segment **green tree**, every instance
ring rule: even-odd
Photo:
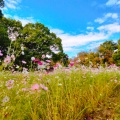
[[[62,46],[61,39],[57,37],[54,33],[51,33],[49,29],[42,24],[40,23],[36,23],[34,24],[30,23],[26,25],[23,27],[20,21],[18,21],[2,17],[2,23],[4,30],[0,29],[6,33],[6,39],[2,39],[1,37],[1,41],[4,40],[3,42],[7,44],[6,47],[9,49],[5,50],[8,52],[5,54],[10,55],[14,54],[16,58],[14,62],[15,66],[17,64],[21,66],[22,64],[21,60],[24,60],[28,63],[23,67],[30,67],[31,63],[31,57],[34,57],[45,61],[46,59],[50,59],[54,61],[52,62],[56,62],[62,59],[64,54]],[[43,53],[46,57],[46,58],[43,59],[42,57]],[[3,47],[3,43],[1,42],[0,41],[1,47]],[[51,56],[51,58],[48,58],[47,56]],[[4,41],[7,40],[6,42]]]
[[[2,59],[3,60],[7,53],[8,49],[8,48],[10,45],[10,38],[9,40],[7,31],[8,30],[5,24],[4,23],[4,18],[3,18],[1,19],[0,20],[0,50],[1,50],[3,54]]]
[[[118,49],[115,50],[112,56],[113,59],[116,65],[120,66],[120,38],[118,41]]]
[[[0,8],[2,8],[4,7],[4,1],[2,0],[0,0]],[[0,9],[0,18],[2,18],[3,14],[2,15],[2,10]]]
[[[10,54],[16,54],[16,44],[15,46],[17,38],[20,36],[20,32],[22,29],[22,25],[20,21],[13,20],[8,18],[4,18],[3,16],[2,21],[2,27],[3,25],[6,32],[6,36],[7,38],[2,40],[5,40],[3,42],[7,43],[7,48],[8,48],[7,52],[8,56]],[[1,45],[3,45],[2,42]]]
[[[77,56],[78,58],[79,60],[80,58],[80,64],[85,65],[89,66],[88,65],[88,61],[89,63],[88,57],[88,53],[83,51],[84,52],[79,52]]]
[[[47,56],[51,56],[51,59],[55,62],[61,59],[61,54],[63,54],[63,50],[61,42],[61,39],[57,37],[54,33],[50,33],[50,30],[42,24],[40,23],[36,23],[34,24],[30,23],[26,25],[20,30],[19,36],[17,38],[16,42],[13,43],[15,43],[14,46],[16,46],[17,51],[19,55],[16,60],[15,63],[20,65],[22,63],[19,63],[23,60],[27,61],[27,63],[26,67],[29,67],[31,63],[31,57],[34,57],[39,59],[43,61],[42,57],[43,53],[46,57],[44,60],[49,59]]]
[[[103,64],[107,63],[108,65],[114,63],[113,58],[112,60],[112,55],[115,49],[116,50],[118,47],[117,43],[115,43],[111,40],[109,41],[107,41],[100,45],[98,49],[99,56],[101,59]]]

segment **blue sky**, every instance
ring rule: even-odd
[[[78,52],[85,51],[94,50],[102,43],[107,40],[114,40],[116,43],[120,36],[120,0],[86,0],[34,0],[5,0],[5,8],[3,8],[3,12],[5,17],[11,18],[14,19],[19,20],[22,22],[23,26],[28,23],[32,23],[39,22],[43,24],[49,28],[51,32],[57,33],[55,34],[62,39],[63,48],[65,53],[66,53],[71,57],[76,56]]]

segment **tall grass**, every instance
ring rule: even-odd
[[[33,72],[26,74],[20,73],[0,72],[0,120],[108,120],[119,120],[120,118],[120,75],[119,70],[111,68],[107,69],[91,69],[89,68],[81,69],[63,69],[57,70],[48,74],[43,73],[39,72]],[[31,88],[34,84],[43,85],[49,89],[47,90],[41,87],[39,89],[33,90]],[[14,82],[10,88],[6,84],[9,80],[13,80]]]

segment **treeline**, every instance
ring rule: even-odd
[[[97,67],[101,65],[102,66],[109,66],[113,64],[117,64],[115,65],[120,66],[120,38],[117,43],[116,43],[111,40],[109,40],[100,45],[95,52],[92,52],[91,50],[88,52],[82,52],[78,53],[77,57],[76,57],[72,60],[76,63],[78,63],[82,65],[94,67]]]

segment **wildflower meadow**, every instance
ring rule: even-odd
[[[66,67],[58,66],[54,68],[54,71],[50,72],[43,71],[25,72],[19,72],[1,71],[0,74],[0,120],[119,120],[120,118],[120,80],[120,76],[119,67],[114,66],[105,68],[101,67],[97,68],[92,68],[83,66],[77,67],[73,66],[73,61],[72,66]]]

